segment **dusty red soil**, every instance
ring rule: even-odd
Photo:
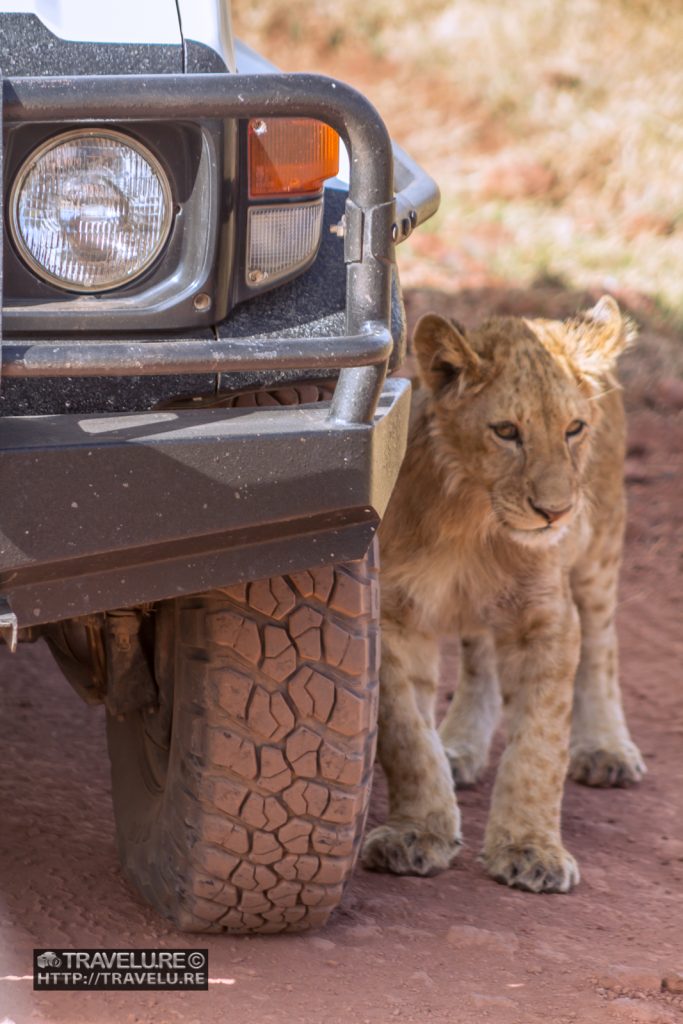
[[[477,861],[493,773],[479,788],[461,793],[467,846],[452,870],[434,879],[397,878],[357,872],[332,923],[319,934],[263,938],[211,937],[198,943],[210,947],[209,993],[33,994],[30,980],[33,947],[177,947],[197,945],[150,912],[124,884],[116,860],[102,712],[85,707],[60,677],[44,646],[22,648],[16,657],[0,650],[0,1024],[224,1024],[357,1024],[395,1021],[512,1024],[610,1022],[669,1024],[683,1019],[683,996],[662,990],[662,979],[683,976],[683,638],[681,628],[683,601],[683,387],[671,369],[672,340],[649,332],[624,367],[630,393],[631,448],[627,466],[630,517],[620,611],[623,681],[632,730],[648,761],[649,774],[638,789],[600,792],[568,783],[564,809],[565,842],[580,860],[583,880],[573,895],[536,896],[505,889],[486,877]],[[534,294],[412,295],[411,313],[438,306],[467,321],[486,308],[573,312],[578,298],[547,289]],[[381,821],[385,805],[383,781],[378,777],[372,800],[371,823]],[[444,665],[444,693],[453,686],[452,657]]]

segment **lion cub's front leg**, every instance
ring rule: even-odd
[[[387,823],[371,831],[364,844],[361,859],[367,868],[401,874],[428,875],[447,868],[457,853],[461,842],[459,813],[454,794],[450,768],[435,728],[434,705],[438,679],[438,643],[435,637],[426,635],[399,622],[383,621],[378,754],[387,778],[389,793],[389,815]]]
[[[534,609],[522,614],[513,626],[500,630],[496,636],[501,684],[509,709],[509,742],[498,769],[484,844],[483,861],[493,878],[511,886],[535,892],[568,892],[579,878],[576,862],[563,846],[560,831],[560,811],[568,756],[573,679],[579,655],[579,630],[576,610],[568,594],[560,609]]]

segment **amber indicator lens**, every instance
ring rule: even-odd
[[[249,121],[249,191],[252,198],[315,194],[319,193],[325,180],[336,175],[339,168],[339,138],[336,132],[324,123],[310,119],[279,119],[257,119]]]

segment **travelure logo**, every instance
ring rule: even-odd
[[[208,949],[84,949],[80,950],[34,950],[34,990],[81,990],[90,989],[109,990],[130,989],[137,990],[167,989],[187,990],[208,990]]]

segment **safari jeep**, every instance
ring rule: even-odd
[[[227,6],[216,0],[64,0],[4,0],[0,4],[4,206],[0,412],[0,631],[13,651],[20,642],[44,638],[68,681],[87,702],[105,704],[118,844],[125,876],[152,905],[182,928],[195,931],[274,932],[320,926],[338,903],[356,857],[366,814],[376,736],[378,594],[373,539],[402,459],[407,426],[408,384],[386,376],[403,352],[404,320],[393,249],[439,204],[436,186],[390,139],[374,107],[348,85],[317,75],[279,73],[232,37]]]

